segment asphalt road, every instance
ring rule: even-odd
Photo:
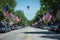
[[[10,32],[4,33],[0,33],[0,40],[60,40],[60,34],[57,34],[53,32],[46,30],[39,29],[37,28],[30,27],[26,27],[18,30],[15,30]]]

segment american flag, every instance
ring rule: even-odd
[[[9,14],[7,10],[4,14],[6,18],[9,18]]]
[[[17,15],[16,17],[16,21],[19,22],[20,21]]]
[[[41,18],[40,17],[39,22],[42,22],[44,20]]]
[[[49,22],[51,20],[52,16],[51,14],[48,20]]]
[[[39,22],[42,22],[43,20],[43,14],[41,14],[39,20]]]
[[[43,17],[43,22],[45,19],[45,14]]]
[[[10,15],[12,18],[12,20],[15,20],[15,15],[12,13],[10,13]]]
[[[60,18],[60,10],[58,10],[56,16],[59,20]]]
[[[46,16],[45,16],[47,20],[48,18],[48,21],[50,21],[52,17],[53,16],[49,13],[51,12],[47,12]]]

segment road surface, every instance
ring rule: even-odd
[[[60,37],[59,39],[60,35],[60,34],[57,34],[53,32],[46,30],[39,29],[37,28],[30,27],[26,27],[18,30],[15,30],[10,32],[4,33],[0,33],[0,40],[60,40]]]

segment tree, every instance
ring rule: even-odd
[[[0,7],[1,9],[0,10],[3,10],[5,6],[8,6],[9,10],[8,8],[9,11],[14,9],[16,5],[16,0],[0,0]]]
[[[39,18],[41,18],[43,16],[42,11],[43,10],[38,10],[36,13],[36,15],[33,20],[33,22],[37,22],[35,21],[39,22]]]
[[[55,18],[58,8],[59,10],[58,6],[60,5],[60,0],[40,0],[41,6],[41,7],[45,6],[44,9],[45,7],[47,11],[48,10],[50,9],[52,13],[51,13]]]
[[[36,15],[32,21],[34,22],[39,21],[39,17],[40,18],[42,14],[46,14],[48,10],[49,11],[50,11],[52,16],[54,17],[52,18],[56,18],[57,9],[58,10],[60,10],[60,0],[40,0],[40,6],[41,4],[40,10],[37,11]]]
[[[5,17],[2,11],[0,11],[0,21],[4,19]]]
[[[0,11],[1,9],[0,14],[0,20],[4,19],[5,18],[3,12],[4,14],[5,9],[4,11],[4,7],[8,6],[6,7],[8,7],[8,11],[10,12],[13,11],[16,5],[16,0],[0,0]]]
[[[13,13],[21,19],[20,23],[23,25],[27,24],[27,18],[25,16],[23,11],[19,10],[20,11],[16,11]]]

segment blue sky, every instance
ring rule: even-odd
[[[16,10],[23,10],[24,13],[28,20],[32,20],[35,16],[37,11],[40,9],[40,5],[39,0],[15,0],[17,1],[17,5],[15,9]],[[27,9],[27,6],[30,6],[30,10]]]

